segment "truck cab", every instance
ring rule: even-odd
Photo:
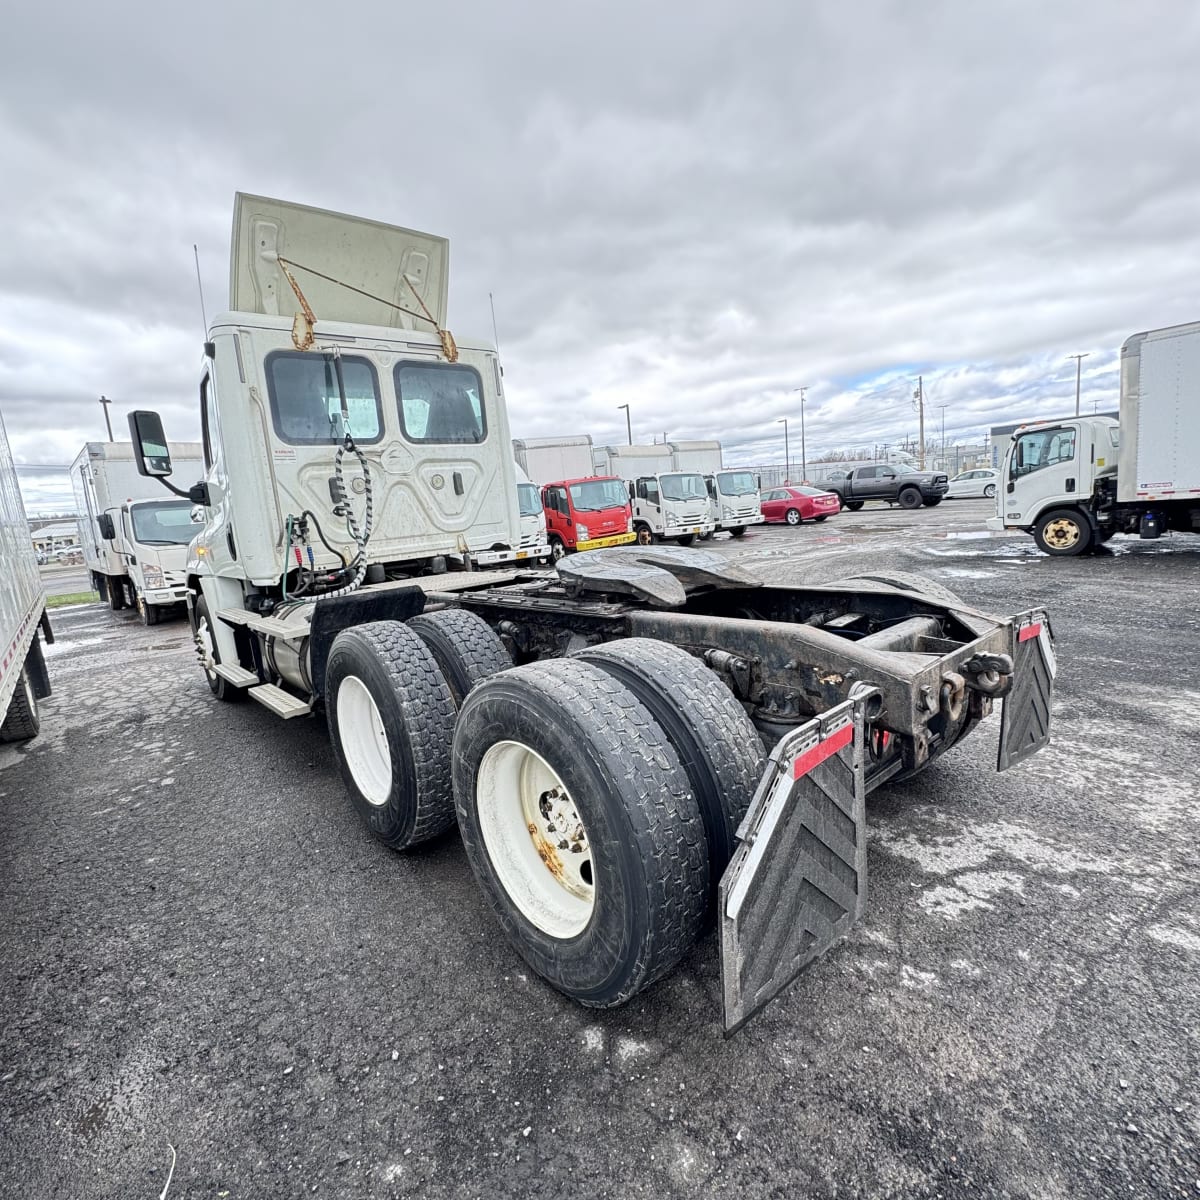
[[[639,541],[675,540],[682,545],[690,545],[696,537],[711,534],[715,527],[704,476],[697,472],[682,471],[639,477],[628,484],[633,507],[634,529]]]
[[[1019,427],[1014,433],[1002,465],[995,516],[987,522],[993,530],[1016,528],[1033,533],[1040,547],[1052,554],[1079,553],[1104,533],[1097,518],[1097,499],[1104,491],[1104,480],[1116,480],[1119,449],[1119,424],[1111,418],[1094,416],[1041,422]]]
[[[709,498],[710,516],[717,532],[728,531],[735,537],[741,537],[749,526],[764,522],[762,511],[757,477],[750,470],[723,470],[704,476]]]
[[[540,491],[518,463],[515,463],[520,523],[520,553],[543,562],[548,562],[552,559],[547,534],[547,522]]]
[[[120,509],[115,549],[133,586],[136,606],[145,624],[157,624],[165,610],[185,602],[187,597],[186,569],[189,544],[199,527],[193,520],[193,506],[187,498],[168,499],[125,502]]]
[[[630,543],[636,540],[632,527],[631,505],[625,484],[619,478],[598,476],[556,482],[545,485],[542,490],[551,550],[555,562],[568,552],[590,550]]]

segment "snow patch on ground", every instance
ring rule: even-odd
[[[1192,931],[1164,925],[1156,925],[1148,927],[1147,932],[1150,937],[1162,943],[1195,952],[1200,952],[1200,935]]]

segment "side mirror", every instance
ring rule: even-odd
[[[1022,467],[1025,465],[1024,458],[1024,443],[1018,442],[1016,451],[1015,462],[1018,467]]]
[[[102,513],[96,519],[99,532],[102,539],[110,541],[115,539],[116,534],[113,520],[110,514],[106,513]]]
[[[173,473],[169,451],[160,416],[156,413],[148,411],[134,411],[129,414],[128,420],[137,469],[141,476],[165,477]]]

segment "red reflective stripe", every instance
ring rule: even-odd
[[[1018,637],[1018,641],[1023,643],[1039,636],[1042,630],[1041,623],[1024,626],[1020,631]]]
[[[829,758],[852,741],[854,732],[853,725],[850,723],[793,760],[793,779],[799,779],[808,773],[815,767]]]

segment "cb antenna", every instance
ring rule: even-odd
[[[199,264],[198,251],[197,245],[193,244],[196,273],[202,315],[203,329],[203,340],[207,340],[207,322],[201,276]]]
[[[493,295],[489,290],[489,302],[491,309],[491,313],[493,328],[493,335],[498,355],[500,348],[497,329]]]

